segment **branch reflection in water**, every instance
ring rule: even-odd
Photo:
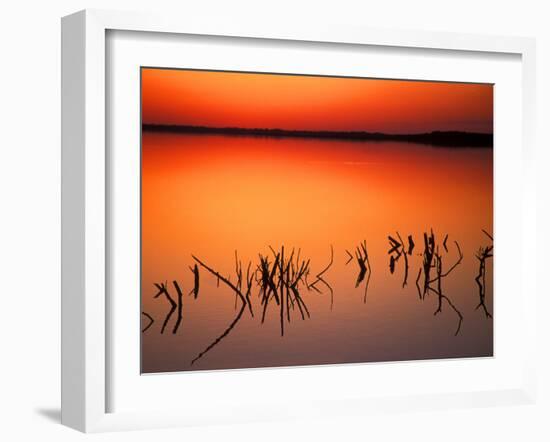
[[[200,267],[216,278],[216,288],[223,284],[235,294],[235,316],[220,334],[191,361],[191,365],[203,357],[228,336],[241,320],[247,309],[252,319],[255,315],[251,297],[254,286],[257,286],[261,313],[261,323],[265,323],[269,309],[274,309],[278,319],[281,337],[285,336],[285,326],[291,323],[293,312],[297,311],[302,321],[310,318],[311,314],[303,295],[308,293],[323,294],[323,287],[330,295],[330,308],[332,312],[335,292],[326,277],[334,262],[334,249],[331,244],[328,264],[316,273],[311,272],[311,259],[303,258],[301,248],[289,250],[282,246],[276,250],[270,246],[267,254],[259,253],[256,263],[249,261],[244,265],[237,252],[234,253],[234,282],[230,281],[232,275],[223,275],[197,256],[191,255],[194,262],[189,268],[193,276],[189,295],[194,300],[198,299],[200,284]],[[415,281],[419,299],[423,302],[430,293],[436,295],[437,305],[434,316],[442,312],[444,301],[459,318],[454,335],[459,335],[464,316],[444,289],[444,282],[462,262],[463,254],[458,242],[454,241],[457,257],[451,266],[445,267],[446,256],[450,254],[448,245],[449,235],[445,235],[442,241],[438,244],[434,231],[423,232],[423,251],[417,255],[423,258]],[[177,300],[170,294],[167,282],[154,284],[157,290],[154,299],[164,297],[170,305],[160,329],[162,335],[175,313],[176,319],[171,333],[177,333],[183,321],[183,290],[177,280],[172,280],[177,296]],[[366,240],[362,240],[352,252],[345,250],[348,258],[345,265],[355,262],[358,270],[355,280],[355,289],[364,284],[363,303],[366,303],[372,272]],[[399,259],[404,258],[402,289],[407,286],[410,261],[415,245],[412,234],[407,236],[407,244],[396,231],[396,238],[389,235],[390,274],[394,274]],[[478,274],[475,278],[479,291],[479,303],[475,310],[482,308],[488,318],[492,317],[487,308],[485,300],[486,284],[486,261],[492,256],[493,244],[481,247],[476,254],[479,264]],[[149,321],[141,330],[145,332],[153,326],[155,319],[148,313],[143,311],[142,315]],[[492,236],[483,230],[484,234],[492,241]],[[313,273],[314,277],[312,282],[307,281]]]

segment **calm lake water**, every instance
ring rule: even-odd
[[[492,243],[482,230],[492,233],[493,189],[492,148],[446,148],[399,142],[358,142],[289,138],[188,135],[144,132],[142,147],[142,309],[155,321],[142,335],[142,373],[240,368],[489,356],[493,355],[493,321],[478,308],[479,293],[475,278],[479,269],[477,250]],[[321,293],[303,288],[300,292],[311,316],[303,321],[298,309],[291,310],[290,323],[285,316],[284,333],[281,337],[279,310],[274,302],[268,306],[265,321],[262,325],[259,289],[255,284],[250,297],[254,318],[247,309],[231,332],[192,365],[191,361],[221,335],[236,316],[235,293],[201,267],[198,299],[188,293],[194,288],[193,255],[235,283],[235,250],[245,269],[248,262],[258,263],[258,254],[270,255],[270,246],[290,252],[294,246],[311,264],[310,281],[329,264],[333,246],[335,263],[322,276],[333,289],[332,309],[330,291],[320,284]],[[442,257],[443,273],[458,260],[457,241],[463,254],[462,262],[442,281],[442,290],[464,316],[460,332],[455,336],[458,316],[445,301],[440,314],[434,315],[439,299],[432,291],[421,301],[415,281],[422,264],[423,234],[432,228]],[[184,294],[181,324],[174,335],[175,311],[162,335],[160,331],[171,305],[164,296],[155,299],[157,283],[166,282],[171,298],[178,300],[172,280],[177,280]],[[410,234],[416,246],[409,256],[408,284],[403,288],[404,258],[398,259],[391,274],[388,234],[397,239],[397,231],[405,241]],[[359,267],[355,259],[347,264],[349,254],[365,239],[372,271],[365,303],[365,280],[356,288]],[[489,312],[493,311],[492,259],[487,259],[486,302]],[[143,329],[150,321],[142,314]],[[442,241],[448,233],[447,252]]]

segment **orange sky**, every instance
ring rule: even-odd
[[[493,85],[366,79],[202,71],[143,68],[142,73],[142,123],[191,125],[221,127],[270,128],[316,130],[359,130],[392,133],[413,133],[437,130],[456,130],[482,132],[493,132]]]

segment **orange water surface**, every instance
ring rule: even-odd
[[[493,148],[447,148],[400,142],[365,142],[244,136],[196,135],[144,132],[142,140],[142,309],[155,321],[142,335],[142,373],[195,370],[491,356],[493,352],[493,322],[478,309],[479,295],[475,279],[480,265],[475,253],[491,241],[482,231],[493,232]],[[191,361],[223,333],[237,313],[234,292],[202,268],[200,272],[200,290],[197,299],[187,294],[193,289],[192,254],[235,282],[235,250],[245,266],[250,261],[255,269],[259,253],[270,254],[270,247],[300,250],[301,255],[311,260],[312,276],[325,268],[334,249],[334,263],[323,276],[333,289],[332,306],[329,290],[301,290],[311,316],[304,320],[294,309],[282,335],[276,305],[269,306],[263,325],[258,287],[252,288],[253,317],[247,309],[234,328],[216,345],[191,366]],[[449,268],[458,258],[457,241],[464,256],[462,261],[443,281],[443,291],[465,317],[456,337],[457,316],[446,302],[436,316],[437,299],[433,292],[420,301],[415,281],[422,262],[422,234],[432,229],[442,252],[443,268]],[[388,235],[396,237],[398,232],[404,239],[411,234],[416,246],[409,258],[409,278],[403,288],[404,260],[398,261],[393,275],[389,270]],[[174,314],[162,335],[160,331],[170,307],[165,297],[153,298],[158,291],[153,283],[166,282],[172,297],[178,299],[172,281],[177,280],[184,292],[181,325],[173,335]],[[372,271],[365,302],[365,284],[355,287],[358,269],[355,260],[347,264],[347,252],[366,240]],[[489,312],[493,307],[492,260],[487,260],[486,301]],[[442,240],[448,234],[448,252],[444,251]],[[143,329],[150,321],[142,314]]]

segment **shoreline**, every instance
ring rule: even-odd
[[[480,147],[493,148],[493,133],[488,133],[449,131],[434,131],[425,133],[409,134],[389,134],[376,132],[354,131],[319,131],[297,130],[221,127],[190,126],[174,125],[142,124],[142,132],[159,132],[189,134],[204,134],[285,138],[332,139],[354,141],[397,141],[453,147]]]

